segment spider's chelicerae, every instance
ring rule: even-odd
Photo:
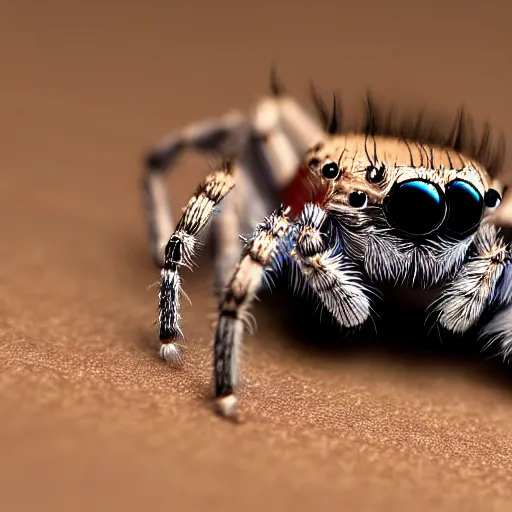
[[[383,117],[368,98],[366,122],[362,129],[342,130],[336,99],[331,114],[319,98],[314,96],[322,123],[314,120],[273,81],[273,94],[259,102],[249,117],[233,111],[222,118],[191,125],[164,140],[149,155],[144,176],[144,190],[154,259],[161,269],[159,300],[160,356],[169,362],[179,361],[180,315],[180,267],[190,265],[200,236],[209,233],[214,249],[219,312],[214,341],[214,378],[217,411],[226,416],[234,415],[240,345],[249,315],[248,309],[269,272],[280,272],[286,262],[292,287],[302,290],[308,289],[342,327],[355,328],[370,320],[375,308],[374,298],[386,287],[433,290],[436,295],[426,312],[443,329],[458,335],[476,329],[481,338],[497,345],[504,359],[512,354],[512,252],[492,220],[504,190],[497,178],[503,163],[503,143],[493,149],[487,128],[478,142],[462,110],[452,130],[444,134],[419,116],[416,123],[395,122],[392,116]],[[163,178],[166,171],[186,146],[218,152],[228,163],[206,177],[186,206],[178,223],[174,227]],[[251,232],[244,240],[238,234]]]

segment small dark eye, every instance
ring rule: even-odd
[[[456,179],[447,185],[446,190],[446,198],[448,205],[448,216],[446,222],[446,228],[457,234],[466,235],[476,230],[480,222],[483,210],[483,200],[481,195],[475,187],[470,183],[460,179]]]
[[[366,194],[364,192],[358,191],[354,191],[349,194],[349,205],[355,208],[361,208],[365,206],[366,206],[368,198]]]
[[[322,175],[326,178],[331,180],[336,178],[339,174],[339,169],[338,165],[334,162],[332,162],[325,164],[322,168]]]
[[[501,197],[499,193],[494,189],[490,189],[486,191],[484,198],[485,206],[488,208],[496,208],[501,202]]]
[[[366,180],[372,183],[377,183],[381,181],[384,177],[385,171],[385,165],[383,164],[379,167],[371,166],[367,168],[366,175]]]

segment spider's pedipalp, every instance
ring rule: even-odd
[[[372,292],[362,281],[363,275],[355,262],[346,257],[343,246],[338,234],[324,210],[315,204],[307,204],[297,221],[299,228],[295,247],[291,254],[311,288],[322,304],[336,320],[341,327],[352,328],[360,326],[370,317],[371,306],[369,296]],[[331,233],[325,233],[324,228],[325,223],[331,229]]]

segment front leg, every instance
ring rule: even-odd
[[[278,243],[290,230],[291,222],[289,216],[291,210],[282,205],[261,223],[247,242],[238,263],[230,280],[227,285],[220,303],[219,314],[214,341],[214,372],[215,392],[217,411],[222,415],[228,417],[233,415],[236,402],[234,391],[238,378],[238,372],[239,352],[248,310],[261,286],[265,271],[274,262],[278,248]]]
[[[476,325],[484,312],[494,301],[498,292],[498,285],[506,267],[507,257],[507,247],[494,226],[488,224],[483,226],[475,241],[475,255],[469,258],[455,278],[442,289],[440,297],[430,308],[437,316],[437,320],[442,327],[455,334],[463,334]]]
[[[154,262],[159,268],[163,267],[165,255],[165,246],[176,225],[171,210],[171,203],[166,184],[167,174],[172,169],[180,155],[187,149],[192,148],[224,157],[240,154],[246,143],[249,131],[249,124],[245,116],[238,112],[232,111],[217,119],[210,119],[190,124],[162,139],[147,155],[141,184],[143,201],[147,222],[150,246]]]
[[[247,313],[263,280],[265,271],[270,268],[280,268],[275,263],[284,256],[292,257],[305,278],[320,300],[335,317],[342,326],[351,327],[362,324],[369,316],[370,306],[361,277],[340,252],[341,248],[335,236],[329,236],[323,229],[331,221],[318,205],[307,204],[296,222],[290,222],[289,209],[282,206],[261,223],[246,244],[241,258],[226,288],[220,305],[219,318],[214,340],[214,375],[217,412],[228,417],[233,415],[236,403],[234,391],[238,380],[238,369],[239,355]]]
[[[178,337],[182,335],[179,324],[180,292],[180,283],[179,266],[190,266],[196,247],[198,234],[206,225],[212,216],[214,207],[231,191],[235,184],[232,165],[227,163],[224,169],[211,173],[199,186],[185,208],[183,214],[166,246],[164,266],[161,273],[159,296],[159,337],[161,342],[160,353],[161,358],[169,362],[176,362],[180,360],[179,350],[175,342]]]

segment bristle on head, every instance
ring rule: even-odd
[[[270,90],[273,96],[277,97],[281,96],[285,94],[285,89],[281,81],[278,76],[275,64],[271,66],[270,79]]]
[[[396,109],[391,107],[386,110],[378,106],[371,93],[367,92],[365,99],[365,113],[362,127],[353,131],[371,136],[393,137],[409,141],[451,149],[464,154],[477,161],[485,167],[491,176],[496,176],[501,173],[504,164],[505,154],[505,141],[502,134],[493,142],[489,123],[485,124],[481,135],[477,136],[472,117],[468,115],[464,107],[459,108],[454,123],[448,128],[445,120],[426,115],[424,108],[404,116],[399,120],[395,115]],[[346,129],[341,122],[341,106],[338,95],[334,94],[332,110],[328,108],[313,85],[311,85],[311,96],[318,116],[327,133],[331,134],[342,133]]]

